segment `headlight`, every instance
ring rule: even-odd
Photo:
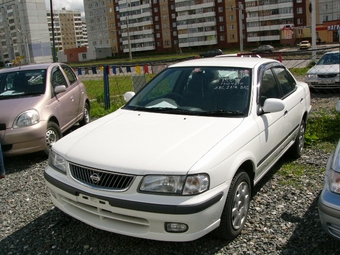
[[[64,158],[59,155],[52,150],[50,150],[49,155],[48,162],[51,167],[65,174],[66,174],[66,170],[67,162]]]
[[[326,176],[328,183],[330,192],[339,193],[340,195],[340,141],[339,141],[337,146],[336,149],[332,155],[332,162],[330,168],[327,172],[327,176]]]
[[[198,194],[208,190],[210,181],[208,174],[196,174],[198,175],[182,176],[173,176],[149,175],[144,177],[141,183],[139,190],[142,192],[165,193],[168,194],[178,194],[187,195]]]
[[[317,74],[308,74],[307,73],[306,78],[318,78]]]
[[[37,124],[40,120],[39,118],[39,114],[37,110],[32,109],[24,112],[17,116],[17,117],[14,122],[13,127],[14,128],[18,128],[30,126]]]
[[[330,191],[336,193],[340,194],[340,173],[333,170],[330,170],[328,176],[327,175],[328,179],[329,187]]]

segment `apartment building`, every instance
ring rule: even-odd
[[[62,10],[53,10],[53,18],[54,42],[56,51],[60,51],[80,47],[87,46],[87,42],[86,25],[82,20],[80,11],[67,10],[63,7]],[[52,23],[51,11],[47,9],[47,14],[48,28],[50,37],[50,41],[53,42]]]
[[[52,58],[50,43],[47,24],[45,0],[27,0],[23,1],[11,0],[0,0],[0,61],[7,63],[20,64],[39,63],[50,62]]]
[[[121,54],[136,54],[140,52],[179,52],[186,49],[222,48],[239,47],[241,40],[244,45],[288,43],[294,44],[296,40],[310,36],[306,32],[311,26],[310,0],[98,0],[84,0],[86,22],[88,27],[88,41],[90,58],[113,56]],[[330,19],[340,21],[340,2],[336,0],[315,0],[317,16],[317,24]],[[282,42],[282,37],[288,40]]]

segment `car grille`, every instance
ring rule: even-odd
[[[332,73],[330,74],[318,74],[318,77],[321,78],[333,78],[337,76],[337,73]]]
[[[83,184],[90,186],[94,188],[121,191],[127,190],[133,182],[136,176],[131,175],[127,175],[113,172],[97,169],[82,166],[70,163],[70,172],[72,177],[77,181]]]

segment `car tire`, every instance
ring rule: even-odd
[[[289,150],[289,154],[292,158],[296,159],[300,157],[301,157],[304,147],[305,143],[305,139],[306,123],[304,119],[302,119],[302,120],[299,127],[299,131],[295,139],[294,143]]]
[[[49,122],[47,126],[46,132],[45,135],[45,146],[44,153],[49,156],[49,152],[54,143],[58,141],[62,136],[61,130],[60,129],[58,125],[54,122]]]
[[[232,240],[238,236],[241,232],[245,224],[250,205],[251,197],[251,184],[249,176],[245,171],[239,171],[235,176],[232,181],[230,186],[223,211],[221,216],[221,220],[220,225],[215,231],[215,235],[219,238],[227,240]]]
[[[84,114],[83,119],[79,121],[79,125],[82,126],[83,126],[89,123],[90,121],[90,107],[88,103],[85,103],[84,110]]]

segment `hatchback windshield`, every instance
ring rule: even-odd
[[[31,70],[12,72],[0,73],[0,98],[17,96],[42,94],[45,92],[46,74],[46,70],[45,69],[41,70]]]
[[[125,109],[182,114],[189,114],[215,116],[243,115],[248,113],[251,81],[251,69],[223,67],[180,67],[176,68],[169,68],[165,70],[157,76],[126,105]]]

